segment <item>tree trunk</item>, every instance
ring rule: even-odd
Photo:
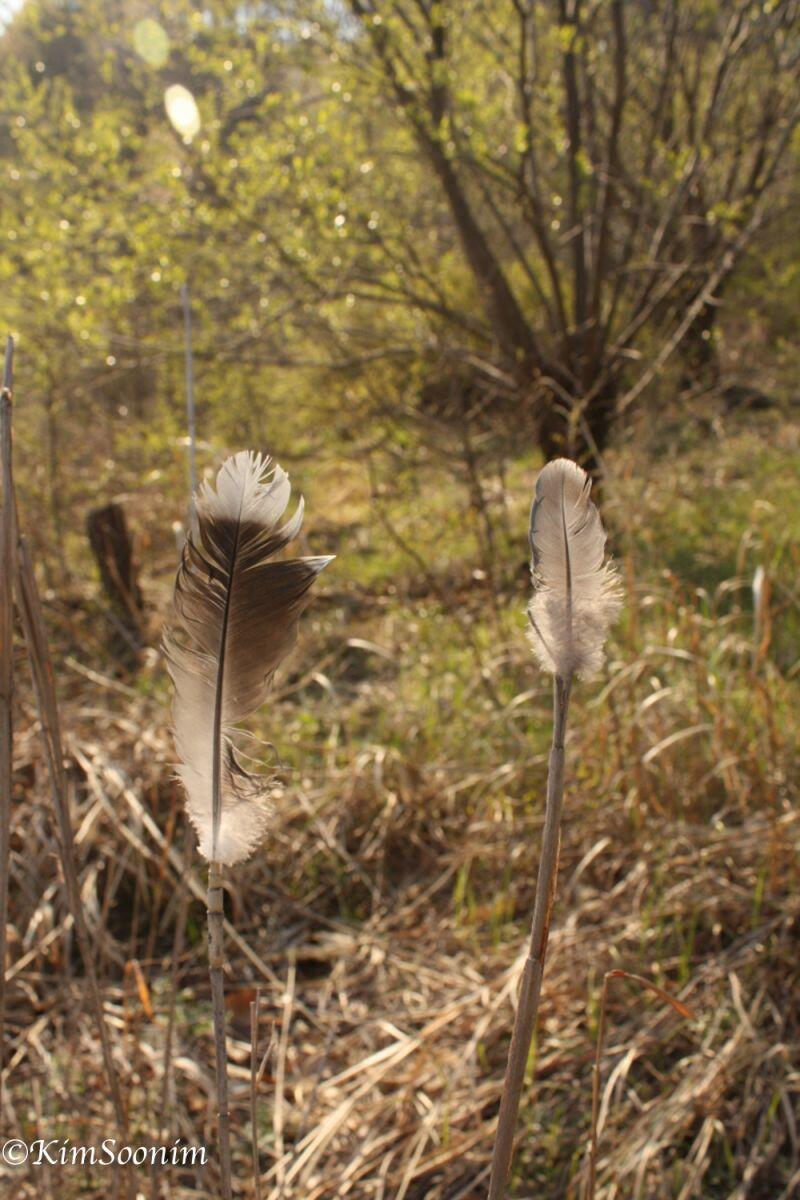
[[[618,393],[617,380],[608,382],[587,399],[573,398],[569,389],[565,385],[562,390],[549,389],[539,402],[541,409],[537,431],[538,441],[546,460],[558,457],[567,457],[579,463],[594,476],[601,472],[603,453],[609,443],[613,429]],[[557,372],[550,370],[550,376],[558,383]]]

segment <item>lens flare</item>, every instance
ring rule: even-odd
[[[151,18],[138,21],[133,30],[133,41],[135,51],[151,66],[158,68],[166,63],[169,53],[169,38],[165,30],[158,22]]]
[[[167,115],[174,128],[185,140],[190,141],[199,131],[201,127],[201,121],[199,111],[192,93],[186,88],[179,84],[173,84],[166,89],[164,99]]]

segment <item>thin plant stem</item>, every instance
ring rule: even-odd
[[[159,1137],[166,1136],[167,1122],[167,1114],[172,1101],[172,1060],[180,958],[184,947],[186,922],[190,893],[185,881],[190,875],[193,853],[192,843],[188,842],[184,852],[184,868],[181,873],[179,885],[179,898],[170,964],[170,989],[168,1013],[162,1065],[162,1082],[160,1096],[158,1133]],[[159,1175],[154,1163],[151,1190],[151,1200],[157,1200],[158,1195]],[[165,853],[165,863],[168,857]]]
[[[89,933],[79,887],[63,760],[63,750],[53,670],[35,577],[25,538],[18,539],[18,568],[17,577],[19,609],[29,656],[48,763],[60,854],[67,900],[74,926],[87,980],[90,1003],[101,1044],[102,1055],[118,1131],[123,1140],[127,1139],[127,1120],[104,1012]]]
[[[223,1200],[232,1200],[232,1174],[224,996],[224,916],[222,864],[213,858],[209,863],[207,899],[208,947],[214,1033],[221,1193]],[[184,322],[187,414],[189,449],[190,503],[190,525],[194,522],[196,484],[196,433],[190,296],[188,283],[183,283],[181,293]],[[221,809],[221,759],[220,752],[222,685],[221,671],[217,683],[213,738],[214,744],[212,764],[212,812],[213,828],[212,847],[216,849]],[[220,651],[224,645],[226,614]]]
[[[162,1131],[164,1127],[167,1109],[170,1102],[172,1055],[180,959],[184,949],[186,920],[189,902],[189,891],[184,882],[191,869],[192,846],[189,842],[184,851],[185,873],[179,882],[180,896],[177,912],[170,966],[170,992],[167,1023],[162,1070],[162,1084],[160,1108]]]
[[[7,939],[8,896],[10,865],[10,833],[13,762],[13,604],[14,552],[14,520],[12,466],[12,426],[13,340],[9,335],[6,344],[2,388],[0,395],[0,462],[2,466],[2,515],[0,519],[0,1113],[2,1109],[3,1072],[5,1059],[5,1009],[6,991],[5,982]]]
[[[190,516],[194,515],[194,496],[197,486],[196,455],[196,432],[192,336],[190,300],[188,283],[184,283],[181,288],[181,294],[184,322],[186,396],[188,436],[190,498]]]
[[[601,1063],[605,1039],[607,1000],[610,975],[608,971],[604,976],[601,992],[595,1057],[592,1080],[592,1104],[589,1173],[587,1200],[594,1200],[595,1195],[598,1142],[598,1128],[600,1096]]]
[[[212,998],[215,1048],[219,1152],[221,1179],[221,1194],[224,1200],[232,1200],[230,1135],[224,995],[224,933],[222,867],[219,862],[211,861],[209,866],[207,908],[208,918],[209,964]]]
[[[250,1078],[250,1102],[251,1132],[254,1190],[254,1200],[261,1200],[260,1164],[258,1142],[257,1103],[257,1094],[259,1078],[257,1050],[258,1052],[258,1035],[260,992],[256,988],[255,999],[250,1006],[250,1035],[251,1039]]]
[[[549,760],[545,819],[528,954],[524,966],[500,1109],[492,1163],[489,1200],[504,1200],[514,1147],[514,1137],[526,1067],[537,1017],[558,865],[564,774],[564,743],[572,678],[555,677],[553,737]]]

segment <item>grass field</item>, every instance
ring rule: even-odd
[[[231,879],[226,903],[240,940],[229,939],[228,1004],[236,1195],[254,1197],[250,1133],[250,1002],[260,990],[259,1056],[270,1048],[257,1099],[262,1196],[271,1200],[476,1200],[484,1194],[539,847],[550,724],[550,680],[537,671],[526,641],[527,513],[538,461],[521,455],[489,498],[494,558],[486,567],[462,493],[444,471],[390,486],[375,499],[357,467],[303,465],[294,472],[310,503],[305,538],[313,553],[337,553],[303,622],[300,643],[257,722],[245,750],[278,763],[274,828],[266,845]],[[571,723],[560,875],[536,1050],[536,1084],[524,1095],[513,1196],[580,1198],[585,1187],[598,1000],[605,971],[635,971],[691,1006],[690,1022],[624,978],[612,981],[603,1064],[598,1196],[606,1200],[787,1200],[800,1194],[800,881],[797,748],[800,719],[800,422],[777,413],[737,415],[725,428],[660,427],[610,456],[600,502],[626,592],[602,679],[577,686]],[[99,589],[92,576],[45,596],[58,679],[79,874],[134,1145],[181,1138],[209,1146],[209,1165],[135,1172],[138,1193],[160,1197],[215,1196],[213,1075],[202,878],[171,771],[168,680],[156,648],[176,563],[168,522],[181,514],[167,494],[130,506],[151,614],[151,645],[138,675],[122,678],[108,666]],[[10,892],[7,1108],[21,1137],[93,1142],[115,1134],[99,1050],[60,878],[47,774],[24,656],[19,654]],[[113,1176],[96,1168],[0,1168],[9,1197],[110,1196]],[[753,578],[761,567],[767,580],[754,604]]]

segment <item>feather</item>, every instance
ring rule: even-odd
[[[247,858],[262,838],[268,821],[270,778],[245,771],[230,740],[230,729],[254,712],[266,698],[275,670],[296,641],[298,619],[309,598],[309,588],[331,557],[272,560],[298,534],[304,517],[302,498],[293,517],[281,524],[291,493],[288,475],[267,456],[243,451],[228,459],[218,472],[215,488],[204,482],[195,494],[195,525],[184,546],[174,590],[175,623],[163,640],[174,691],[173,714],[175,743],[181,761],[177,771],[186,789],[188,814],[198,834],[201,853],[210,861],[231,865]]]
[[[591,481],[586,472],[570,460],[558,459],[546,465],[538,476],[530,520],[531,569],[534,593],[528,608],[533,649],[542,668],[566,680],[574,674],[591,677],[602,665],[606,635],[621,606],[621,590],[616,567],[604,560],[606,536],[597,508],[590,498]]]

